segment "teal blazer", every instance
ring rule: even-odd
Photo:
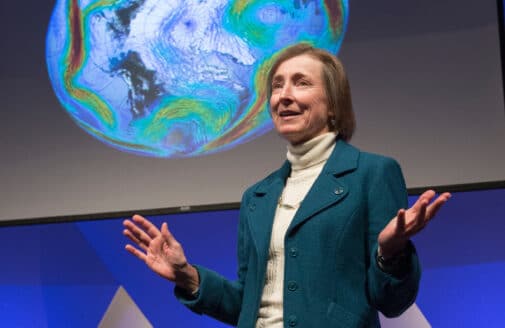
[[[376,265],[377,235],[396,214],[399,208],[407,208],[407,193],[400,167],[393,159],[361,151],[338,139],[333,152],[294,216],[285,236],[285,272],[283,292],[284,327],[380,327],[377,310],[389,317],[398,316],[414,302],[418,289],[420,277],[420,266],[413,245],[408,245],[408,271],[399,277],[384,272]],[[200,277],[200,290],[196,297],[190,298],[176,287],[175,295],[184,304],[197,313],[209,315],[217,319],[242,328],[254,328],[264,284],[272,224],[279,196],[290,173],[290,163],[286,161],[281,168],[251,187],[245,192],[241,203],[238,238],[238,280],[231,281],[208,269],[197,266]]]

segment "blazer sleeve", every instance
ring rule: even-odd
[[[369,298],[372,305],[387,317],[393,317],[398,316],[406,310],[415,300],[418,291],[421,271],[419,261],[414,246],[410,241],[407,247],[408,265],[408,271],[400,277],[382,271],[377,264],[376,257],[378,245],[378,235],[382,230],[397,213],[400,208],[408,208],[407,193],[404,179],[399,164],[392,159],[380,157],[369,177],[370,182],[367,202],[368,220],[368,236],[369,264],[367,274],[367,283]]]
[[[244,196],[241,203],[238,234],[238,280],[231,281],[219,274],[207,268],[195,264],[200,280],[200,285],[196,297],[189,295],[182,289],[175,287],[174,294],[179,301],[195,313],[208,315],[218,320],[236,326],[241,310],[244,283],[247,270],[249,243],[248,234],[246,230],[247,223],[243,213],[247,212],[243,209],[246,205],[246,196]]]

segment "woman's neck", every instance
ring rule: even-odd
[[[293,171],[301,170],[318,164],[327,160],[331,153],[335,144],[337,135],[336,132],[329,132],[318,136],[304,143],[296,145],[288,145],[287,159],[291,163]]]

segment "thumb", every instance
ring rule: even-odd
[[[175,239],[171,233],[168,228],[168,224],[165,222],[163,222],[161,228],[161,233],[163,237],[167,242],[168,243],[173,242]]]
[[[397,214],[397,220],[396,229],[395,233],[400,233],[404,232],[405,228],[405,220],[406,220],[405,216],[406,212],[405,209],[400,209]]]

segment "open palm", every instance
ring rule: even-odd
[[[136,246],[129,244],[125,245],[126,250],[144,262],[152,270],[161,276],[183,287],[191,290],[196,288],[187,285],[188,281],[197,280],[192,282],[198,284],[197,272],[193,272],[195,269],[189,265],[181,245],[173,236],[168,229],[167,223],[163,223],[160,230],[148,220],[139,215],[134,215],[131,220],[125,220],[123,224],[125,228],[123,234],[129,238]]]
[[[421,195],[412,207],[406,210],[402,209],[399,210],[396,217],[391,220],[381,232],[378,238],[378,242],[381,254],[386,257],[393,256],[402,251],[410,238],[422,230],[435,215],[442,205],[451,197],[451,193],[443,193],[430,204],[436,193],[432,190],[428,190]]]

